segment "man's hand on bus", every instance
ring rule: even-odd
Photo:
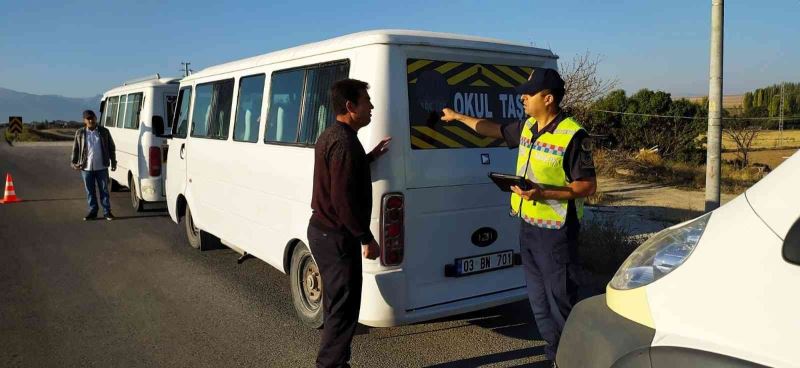
[[[369,244],[362,244],[362,253],[363,257],[372,260],[378,258],[380,251],[379,245],[375,239],[372,239]]]
[[[441,120],[446,122],[450,122],[455,120],[459,120],[460,116],[460,114],[450,108],[444,108],[442,111],[442,115]]]
[[[372,155],[373,160],[376,160],[381,156],[387,152],[389,148],[388,147],[390,142],[392,138],[390,137],[386,137],[380,141],[370,153],[371,157]]]

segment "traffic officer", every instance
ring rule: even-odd
[[[530,118],[525,121],[503,125],[498,123],[461,114],[449,108],[444,108],[442,120],[446,122],[460,121],[481,135],[505,140],[510,149],[519,147],[516,174],[527,179],[530,190],[524,190],[514,185],[511,197],[511,214],[521,219],[520,250],[525,271],[529,301],[541,336],[546,341],[545,356],[554,363],[559,340],[566,320],[576,300],[577,287],[576,278],[578,272],[577,243],[584,198],[594,193],[597,186],[591,150],[592,144],[588,134],[579,123],[562,111],[559,105],[565,93],[565,82],[554,69],[534,69],[528,80],[517,88],[526,113]]]

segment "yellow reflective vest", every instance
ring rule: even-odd
[[[533,135],[532,130],[536,125],[535,119],[529,118],[525,123],[521,134],[516,174],[524,177],[544,188],[551,187],[563,187],[569,184],[566,173],[563,168],[564,155],[571,140],[578,131],[584,128],[571,117],[568,117],[559,123],[552,133],[546,132],[532,142]],[[528,201],[512,192],[511,197],[511,214],[534,226],[550,229],[559,229],[563,227],[567,216],[569,200],[558,200]],[[579,221],[583,216],[583,198],[578,198],[574,201]]]

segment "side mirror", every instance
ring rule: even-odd
[[[162,117],[157,115],[153,115],[155,116],[152,116],[152,130],[154,134],[158,137],[163,138],[171,138],[171,136],[169,135],[165,135],[164,132],[164,121]]]
[[[786,261],[796,265],[800,265],[800,219],[798,219],[790,229],[785,238],[784,241],[782,252],[783,257]]]

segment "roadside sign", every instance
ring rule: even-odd
[[[22,117],[16,116],[10,116],[9,119],[9,125],[8,130],[10,133],[14,133],[18,134],[22,132],[23,128],[22,123]]]

